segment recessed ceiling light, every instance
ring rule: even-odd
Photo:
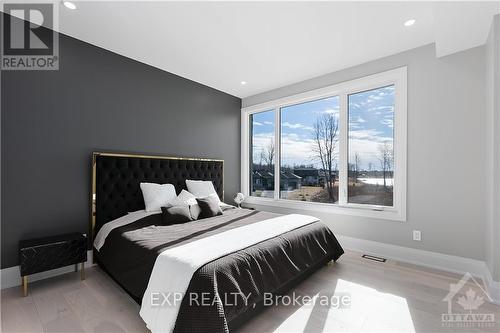
[[[240,81],[241,85],[245,85],[248,83],[245,81],[241,81],[241,83]]]
[[[414,25],[416,21],[415,19],[410,19],[404,22],[404,26],[408,27]]]
[[[69,9],[73,10],[76,9],[76,5],[72,2],[68,1],[63,1],[64,6]]]

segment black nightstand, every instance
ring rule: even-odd
[[[27,297],[28,275],[53,269],[75,264],[75,271],[79,270],[77,263],[81,263],[81,279],[85,279],[84,270],[84,264],[87,259],[87,243],[86,238],[83,234],[77,233],[66,234],[42,238],[19,241],[19,252],[20,272],[22,279],[23,291],[23,295]]]

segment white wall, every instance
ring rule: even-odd
[[[395,55],[243,99],[244,107],[309,90],[318,88],[406,65],[408,69],[408,165],[407,222],[403,223],[342,215],[316,214],[337,233],[348,236],[475,259],[485,260],[485,236],[488,201],[487,185],[492,181],[485,176],[488,169],[485,163],[489,151],[486,145],[488,135],[486,131],[487,118],[485,94],[486,84],[486,47],[479,47],[438,59],[432,44]],[[413,229],[422,231],[422,242],[411,241]],[[260,206],[256,208],[284,212],[290,212],[280,209]]]
[[[488,164],[489,166],[489,173],[491,180],[489,184],[489,194],[491,198],[488,209],[489,214],[486,229],[486,251],[485,255],[487,264],[495,281],[500,281],[500,15],[496,15],[493,21],[489,36],[486,45],[487,60],[486,64],[487,82],[487,88],[488,132],[488,147],[490,151]]]
[[[500,281],[500,15],[497,15],[494,20],[494,27],[493,25],[495,40],[494,63],[495,63],[494,70],[494,106],[493,110],[494,114],[494,136],[493,140],[494,144],[494,191],[493,195],[494,219],[494,228],[493,232],[494,236],[493,240],[494,244],[493,248],[495,264],[493,276],[496,281]]]

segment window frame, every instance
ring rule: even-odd
[[[277,207],[375,218],[398,221],[406,221],[407,152],[407,66],[394,69],[298,94],[288,96],[241,109],[241,191],[246,197],[246,203],[273,207]],[[285,107],[339,95],[339,204],[298,201],[279,198],[280,192],[281,144],[281,109]],[[393,207],[376,205],[347,203],[348,157],[348,95],[394,84],[395,90],[394,133],[394,170]],[[250,115],[274,109],[275,123],[275,163],[274,167],[275,183],[274,198],[254,197],[250,195],[250,146]]]

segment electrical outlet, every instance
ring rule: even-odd
[[[421,231],[417,230],[413,230],[413,240],[416,241],[421,241]]]

